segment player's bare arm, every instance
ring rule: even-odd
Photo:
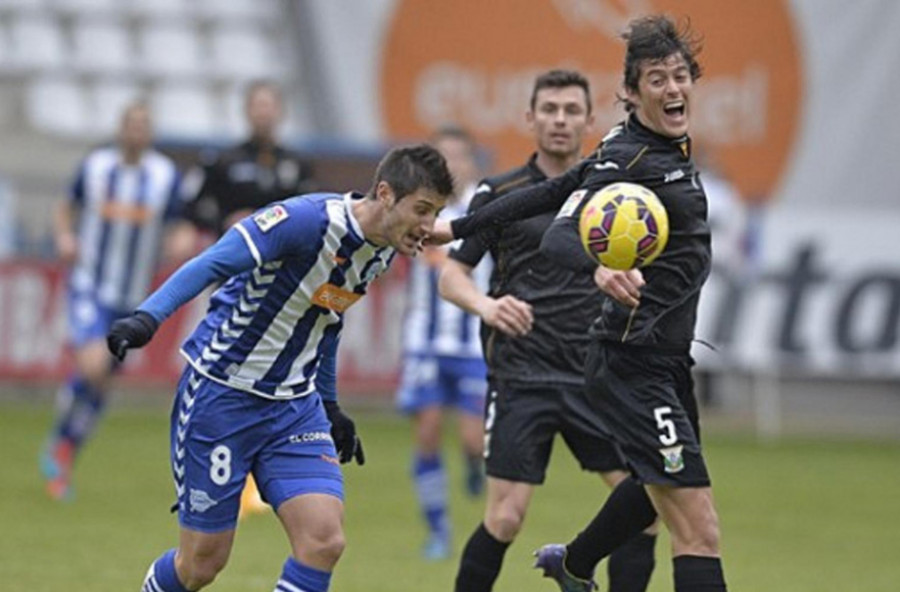
[[[55,238],[55,244],[59,258],[63,263],[68,264],[73,263],[77,256],[78,248],[78,240],[73,228],[73,214],[71,202],[66,201],[58,204],[54,214]]]
[[[531,305],[511,295],[505,295],[499,298],[493,298],[480,291],[471,276],[472,268],[456,260],[448,259],[443,266],[439,280],[439,289],[441,296],[473,314],[477,315],[487,324],[513,337],[526,335],[532,330],[533,318]]]

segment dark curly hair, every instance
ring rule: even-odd
[[[673,54],[679,53],[687,63],[692,80],[695,81],[701,77],[702,69],[696,58],[702,48],[702,38],[691,30],[689,20],[685,18],[680,27],[667,15],[654,15],[636,19],[630,22],[628,30],[621,35],[627,44],[624,65],[624,85],[626,89],[637,92],[642,66],[645,62],[662,60]],[[627,110],[631,111],[634,106],[620,96],[620,101],[624,102]]]

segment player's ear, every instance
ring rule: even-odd
[[[387,208],[392,207],[396,200],[394,192],[390,184],[382,180],[376,185],[376,198],[383,207]]]

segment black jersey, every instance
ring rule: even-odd
[[[202,170],[202,182],[196,195],[188,207],[187,217],[198,226],[220,234],[224,232],[227,219],[234,213],[243,210],[255,210],[282,199],[314,190],[312,183],[312,165],[290,150],[277,145],[264,149],[256,142],[250,140],[219,153],[210,152],[203,155]]]
[[[561,267],[539,252],[542,237],[553,221],[554,212],[547,212],[472,236],[451,252],[450,257],[474,268],[488,250],[495,263],[490,282],[490,295],[495,298],[510,294],[533,306],[533,329],[527,336],[512,337],[482,323],[482,342],[491,378],[520,382],[582,384],[585,353],[590,338],[584,330],[585,323],[599,314],[603,299],[590,276]],[[525,165],[500,175],[486,179],[479,186],[469,208],[470,213],[513,190],[534,185],[546,179],[532,157]]]
[[[455,237],[465,237],[485,226],[502,226],[540,212],[562,210],[544,239],[542,250],[551,255],[556,263],[590,272],[597,264],[585,254],[578,236],[578,217],[591,193],[613,182],[626,181],[642,184],[655,192],[667,210],[670,230],[668,244],[660,256],[642,271],[646,284],[641,291],[640,305],[633,310],[611,299],[605,301],[601,314],[594,323],[594,332],[600,339],[632,344],[687,351],[693,336],[700,290],[710,271],[711,256],[706,197],[691,158],[689,137],[673,139],[657,134],[645,127],[632,115],[627,121],[615,127],[603,140],[595,153],[562,175],[520,192],[515,192],[469,216],[452,222]],[[577,193],[567,205],[567,198],[578,189],[590,190],[579,199]]]

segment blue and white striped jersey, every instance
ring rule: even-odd
[[[395,254],[392,247],[379,247],[366,241],[350,207],[353,199],[366,199],[360,194],[312,194],[285,200],[243,220],[234,227],[242,236],[257,266],[233,277],[213,294],[207,316],[183,346],[182,353],[194,368],[211,379],[263,397],[281,399],[305,396],[313,392],[320,359],[334,356],[341,333],[344,311],[364,295],[371,281],[387,270]]]
[[[179,176],[172,160],[155,150],[146,150],[138,165],[124,165],[119,149],[113,147],[97,149],[89,154],[81,165],[71,189],[70,199],[81,208],[79,227],[79,253],[70,278],[70,286],[76,293],[92,295],[105,305],[118,310],[133,309],[146,295],[157,263],[164,222],[177,214],[180,202],[178,188]]]
[[[410,272],[407,309],[403,336],[405,353],[417,355],[437,355],[476,358],[482,357],[481,341],[479,336],[480,318],[465,311],[454,304],[441,298],[438,289],[440,266],[454,243],[428,253],[428,250],[413,261]],[[488,291],[492,262],[490,257],[484,257],[473,271],[473,278],[477,286],[484,292]],[[439,217],[443,219],[453,219],[465,215],[472,195],[472,191],[466,191],[467,198],[446,206]]]

